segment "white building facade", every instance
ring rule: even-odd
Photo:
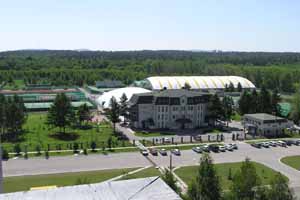
[[[147,129],[192,129],[197,128],[204,127],[208,125],[206,121],[207,105],[209,98],[210,94],[187,90],[181,89],[183,90],[171,90],[155,91],[150,93],[138,94],[134,95],[130,100],[130,115],[131,125],[136,128]]]

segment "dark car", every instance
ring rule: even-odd
[[[152,155],[157,156],[158,154],[158,153],[157,149],[153,148],[150,148],[149,150]]]
[[[295,145],[300,146],[300,140],[295,140]]]
[[[160,149],[159,152],[162,156],[167,156],[167,151],[164,149]]]
[[[286,145],[290,146],[294,143],[293,142],[292,140],[284,140],[282,141],[286,143]]]
[[[214,144],[210,145],[209,144],[209,149],[214,152],[217,153],[219,152],[219,146]]]
[[[259,143],[253,143],[250,145],[256,148],[261,148],[261,144]]]

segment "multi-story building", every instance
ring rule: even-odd
[[[177,90],[169,90],[155,91],[147,93],[134,94],[130,100],[130,115],[131,125],[136,128],[149,129],[191,129],[195,128],[204,127],[208,125],[206,120],[207,108],[207,104],[209,100],[209,93],[198,92],[184,89],[179,89]]]

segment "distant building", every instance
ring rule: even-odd
[[[257,113],[255,114],[245,114],[243,117],[243,123],[245,127],[249,134],[260,135],[264,136],[273,135],[279,135],[283,133],[285,128],[290,128],[293,124],[292,122],[284,118],[279,117],[272,115],[264,113]]]
[[[206,121],[207,108],[207,104],[209,100],[209,94],[207,93],[193,91],[189,90],[182,89],[180,90],[171,90],[155,91],[147,93],[134,94],[130,100],[130,117],[131,125],[136,128],[149,129],[191,129],[195,128],[204,127],[208,125]]]
[[[63,200],[93,200],[91,199],[103,200],[159,200],[163,199],[168,200],[181,200],[181,197],[172,190],[163,180],[158,177],[148,177],[150,178],[145,178],[126,180],[105,182],[93,184],[72,186],[65,187],[61,187],[50,189],[38,190],[22,192],[9,193],[0,195],[0,200]]]
[[[134,82],[134,86],[141,87],[151,90],[174,89],[181,89],[187,84],[189,85],[191,90],[205,91],[214,90],[218,90],[223,91],[227,87],[231,86],[232,84],[234,88],[238,88],[238,85],[240,85],[242,89],[255,89],[255,85],[252,82],[245,78],[237,76],[152,76],[154,77],[149,77],[141,81]]]
[[[105,80],[101,81],[96,81],[95,84],[97,88],[120,88],[125,86],[121,81],[115,80]]]

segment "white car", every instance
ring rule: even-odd
[[[225,146],[221,145],[220,147],[219,145],[219,151],[223,152],[227,151],[226,150]]]

